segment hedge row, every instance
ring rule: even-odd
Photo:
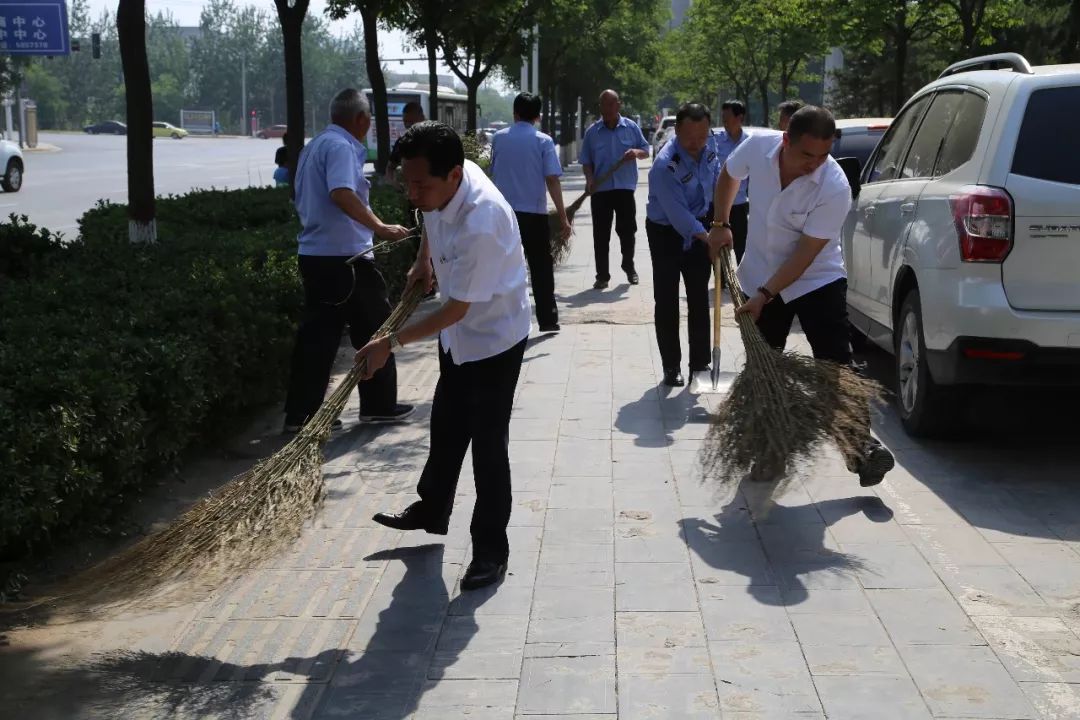
[[[81,238],[68,244],[16,217],[0,225],[0,556],[15,561],[71,530],[108,521],[110,514],[155,476],[176,466],[183,452],[199,440],[226,430],[244,409],[280,399],[302,298],[295,263],[297,222],[285,189],[253,189],[237,191],[204,191],[158,200],[159,244],[134,247],[127,242],[126,207],[102,204],[81,218]],[[403,201],[397,193],[382,188],[373,197],[374,210],[388,222],[405,222]],[[413,251],[405,247],[380,261],[396,292]]]

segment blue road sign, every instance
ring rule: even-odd
[[[23,55],[66,55],[70,53],[69,27],[65,0],[50,0],[9,3],[4,0],[0,0],[0,54]]]

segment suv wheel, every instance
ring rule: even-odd
[[[940,435],[955,428],[953,421],[956,416],[958,389],[937,385],[931,376],[926,359],[926,351],[921,314],[921,303],[918,290],[912,290],[907,295],[902,304],[894,334],[897,387],[897,404],[902,422],[908,433],[914,436],[927,436]]]
[[[23,179],[23,169],[21,164],[17,159],[13,158],[8,163],[5,173],[0,181],[0,185],[4,191],[13,193],[19,191],[21,187]]]

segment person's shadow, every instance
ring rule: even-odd
[[[893,512],[877,496],[859,496],[798,506],[785,506],[772,501],[769,483],[756,483],[747,477],[742,482],[730,501],[714,518],[714,522],[692,517],[679,520],[679,536],[710,568],[736,573],[748,578],[747,591],[763,604],[797,605],[808,599],[809,593],[803,578],[812,573],[844,573],[865,568],[861,558],[825,547],[825,528],[844,517],[861,513],[874,522],[886,522],[892,518]],[[810,522],[818,511],[826,522]],[[786,545],[785,533],[790,533],[791,546]],[[782,591],[782,600],[775,590],[778,586]]]
[[[688,424],[709,422],[709,409],[699,403],[697,396],[692,395],[684,388],[672,388],[661,383],[646,390],[639,399],[619,407],[614,424],[616,429],[625,434],[635,436],[634,444],[641,447],[665,447],[673,444],[673,434]]]

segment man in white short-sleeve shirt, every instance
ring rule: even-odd
[[[368,373],[376,372],[392,351],[438,332],[440,373],[432,404],[430,453],[416,490],[421,499],[398,514],[378,513],[375,522],[397,529],[446,534],[462,461],[471,442],[476,500],[471,526],[474,557],[461,583],[464,591],[499,582],[506,572],[509,550],[506,530],[512,507],[510,466],[508,452],[510,413],[531,323],[525,259],[514,211],[484,172],[476,164],[465,160],[461,140],[449,125],[427,121],[413,127],[398,141],[403,160],[402,171],[410,201],[425,214],[425,234],[408,282],[430,287],[434,273],[446,302],[439,310],[385,338],[373,341],[357,352],[357,362],[366,357]]]
[[[730,211],[742,180],[749,179],[750,216],[746,250],[738,269],[739,282],[749,296],[738,312],[752,315],[768,344],[782,351],[796,316],[816,358],[851,366],[852,360],[847,312],[847,280],[840,237],[851,202],[851,190],[841,166],[829,155],[835,134],[835,121],[827,109],[807,105],[792,115],[786,132],[757,132],[729,155],[714,191],[715,218],[708,242],[712,253],[732,244]],[[846,458],[849,470],[859,475],[862,486],[876,485],[895,464],[892,454],[870,437],[869,408],[866,414],[866,445],[861,455]]]

